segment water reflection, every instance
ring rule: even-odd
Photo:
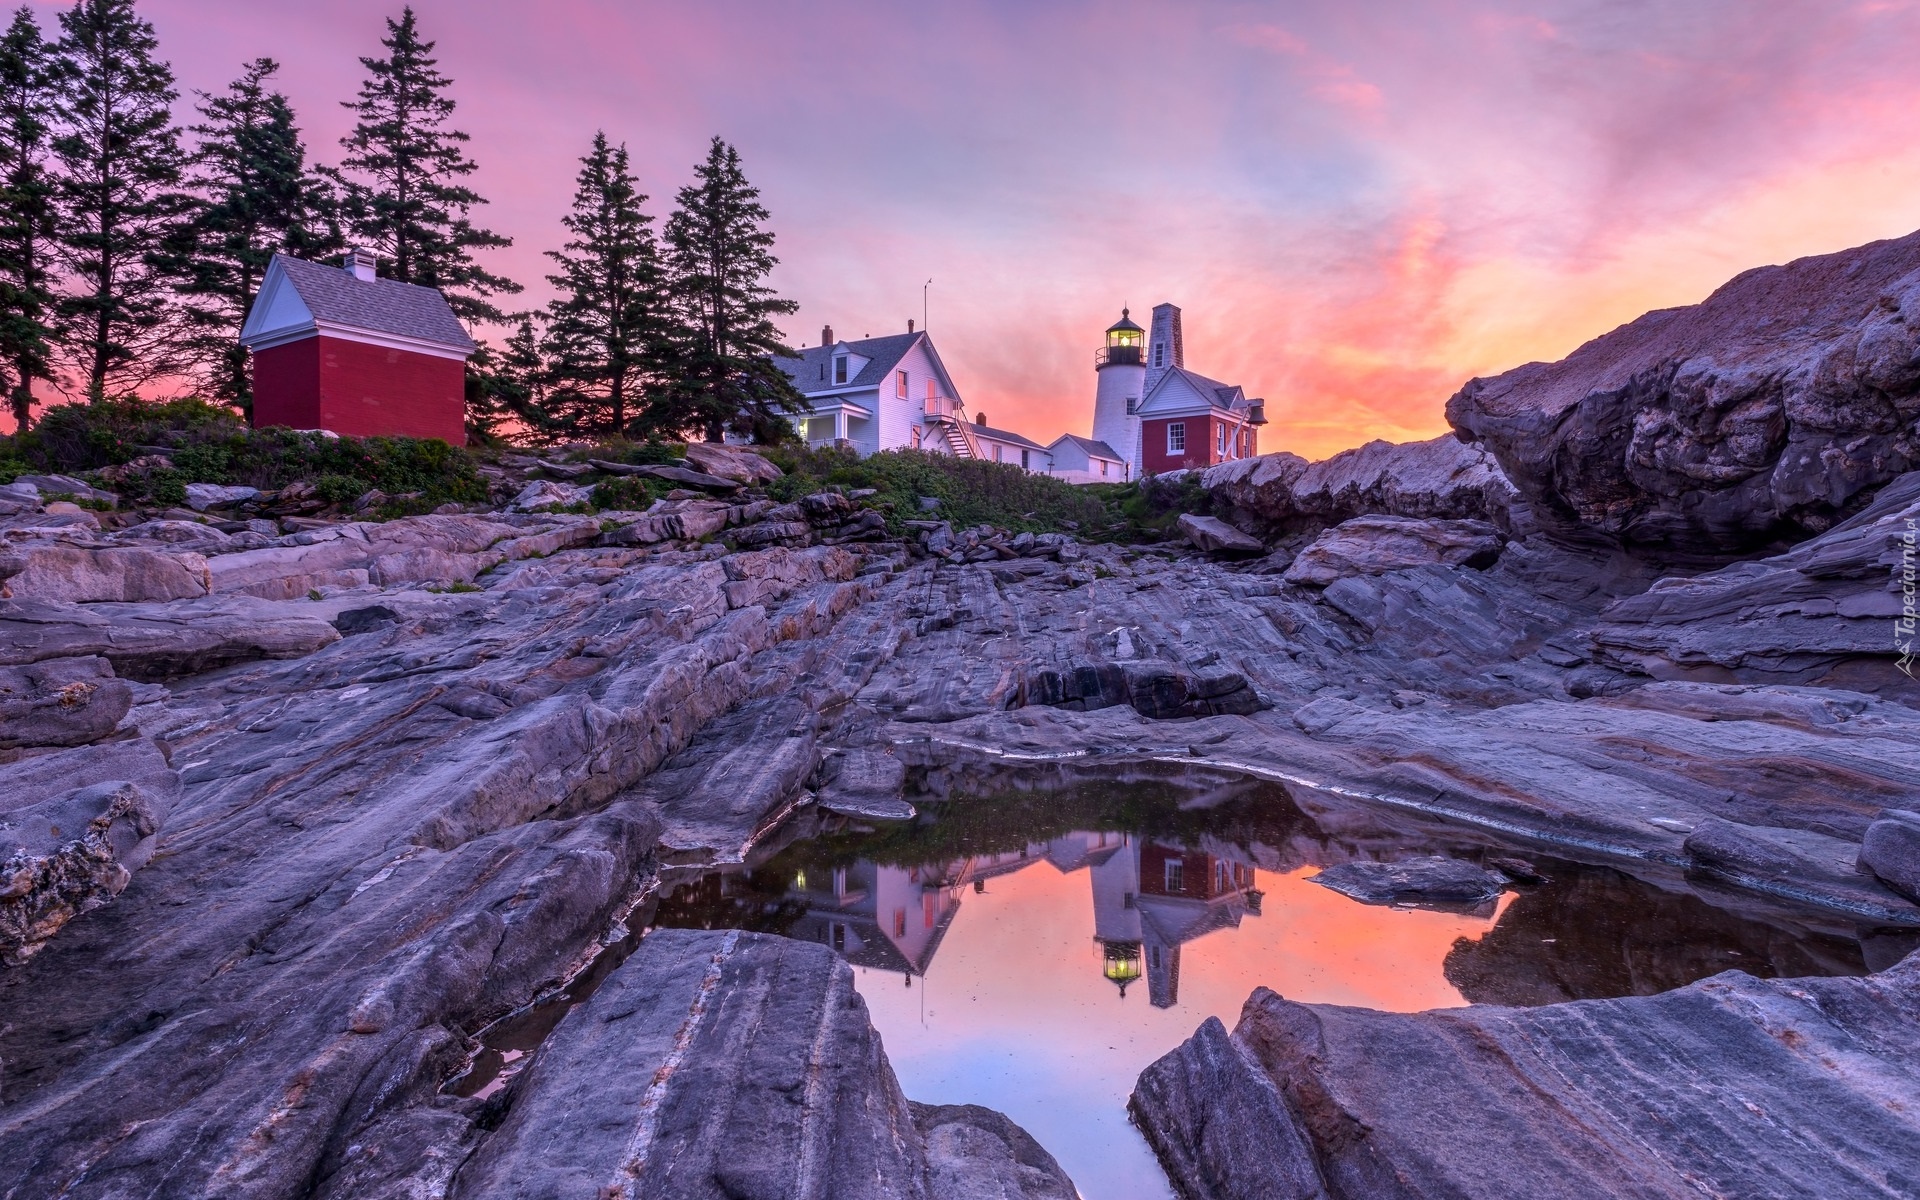
[[[1664,990],[1733,967],[1759,974],[1859,972],[1860,944],[1844,932],[1734,913],[1688,893],[1677,879],[1666,890],[1604,868],[1535,859],[1550,883],[1508,892],[1491,911],[1468,913],[1364,905],[1306,881],[1322,866],[1436,853],[1477,861],[1507,852],[1398,816],[1311,796],[1311,816],[1274,784],[1236,783],[1211,786],[1137,781],[1124,785],[1094,782],[925,803],[920,822],[877,829],[846,827],[795,844],[752,869],[707,876],[662,898],[652,924],[764,930],[827,945],[848,960],[906,1094],[927,1103],[981,1103],[1008,1113],[1055,1153],[1090,1200],[1165,1200],[1166,1182],[1123,1113],[1136,1074],[1214,1014],[1231,1026],[1252,988],[1267,985],[1291,999],[1406,1011],[1476,1002],[1527,1004]]]

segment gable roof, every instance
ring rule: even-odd
[[[346,269],[275,254],[242,331],[241,342],[253,349],[318,332],[371,334],[405,344],[470,355],[478,348],[438,290],[387,279],[361,280]]]
[[[1236,385],[1224,384],[1183,367],[1167,367],[1135,412],[1143,415],[1149,412],[1173,383],[1177,382],[1209,403],[1211,407],[1230,411],[1245,408],[1246,400],[1243,389]]]
[[[775,356],[772,361],[793,381],[795,388],[805,395],[880,387],[914,345],[923,343],[928,358],[947,395],[957,399],[959,394],[925,331],[841,342],[831,345],[803,349],[797,357]],[[841,384],[832,383],[831,360],[840,347],[868,360],[856,376]]]
[[[1017,433],[997,429],[974,422],[969,424],[969,428],[978,436],[983,436],[991,440],[1004,442],[1043,452],[1048,448]]]
[[[1106,442],[1064,433],[1051,444],[1055,447],[1063,441],[1070,441],[1090,456],[1104,458],[1117,462],[1124,462],[1124,457],[1112,448]]]

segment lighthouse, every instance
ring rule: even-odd
[[[1145,331],[1131,320],[1127,309],[1123,309],[1121,319],[1105,331],[1105,345],[1096,352],[1097,385],[1092,438],[1113,448],[1131,464],[1137,463],[1138,418],[1135,414],[1143,397],[1147,368],[1143,342]]]

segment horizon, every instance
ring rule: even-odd
[[[929,12],[868,14],[836,1],[784,23],[773,5],[746,0],[689,12],[662,5],[421,3],[413,5],[452,88],[486,205],[473,218],[516,242],[481,261],[528,287],[502,307],[531,308],[547,299],[545,251],[558,245],[578,161],[597,128],[630,147],[653,216],[662,221],[712,134],[736,144],[778,234],[776,288],[802,307],[783,327],[794,347],[816,344],[822,324],[846,338],[904,332],[931,277],[925,322],[971,411],[1040,442],[1091,431],[1094,348],[1118,312],[1172,301],[1184,310],[1189,366],[1269,401],[1263,451],[1290,450],[1314,460],[1370,440],[1410,441],[1446,433],[1444,401],[1468,379],[1555,358],[1649,310],[1695,303],[1742,270],[1910,233],[1920,222],[1899,199],[1920,185],[1920,152],[1896,132],[1919,90],[1904,68],[1920,42],[1914,3],[1707,2],[1679,14],[1645,3],[1487,4],[1461,16],[1409,1],[1354,15],[1328,0],[1286,6],[1209,3],[1175,14],[1138,4],[1028,8],[991,2]],[[363,68],[400,5],[356,0],[282,11],[218,0],[141,0],[183,93],[175,112],[189,121],[194,90],[218,91],[253,57],[275,57],[314,163],[335,163]],[[33,5],[49,26],[64,4]]]

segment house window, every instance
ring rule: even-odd
[[[910,437],[911,447],[915,449],[920,449],[922,442],[922,429],[916,425],[910,429]]]
[[[1003,461],[1003,448],[996,443],[993,447],[993,462],[999,462]]]
[[[909,384],[908,373],[904,370],[896,371],[896,398],[906,399],[909,395]]]
[[[1108,474],[1108,464],[1106,460],[1099,460],[1100,475],[1105,478]]]
[[[847,356],[839,356],[834,359],[834,384],[843,384],[847,383],[848,361]]]
[[[1167,427],[1167,453],[1172,454],[1183,454],[1186,447],[1186,434],[1184,422],[1170,422]]]
[[[1165,862],[1165,890],[1169,893],[1178,893],[1184,891],[1183,871],[1184,864],[1181,860],[1171,859]]]
[[[1224,424],[1216,426],[1216,453],[1220,455],[1224,456],[1226,451],[1226,426]]]
[[[926,399],[931,400],[937,398],[936,384],[934,379],[929,377],[926,382]]]
[[[1030,462],[1030,450],[1022,449],[1020,453],[1021,457],[1021,465],[1023,469],[1031,469]]]
[[[906,931],[907,916],[905,908],[897,908],[894,914],[894,933],[897,938],[905,935]]]

